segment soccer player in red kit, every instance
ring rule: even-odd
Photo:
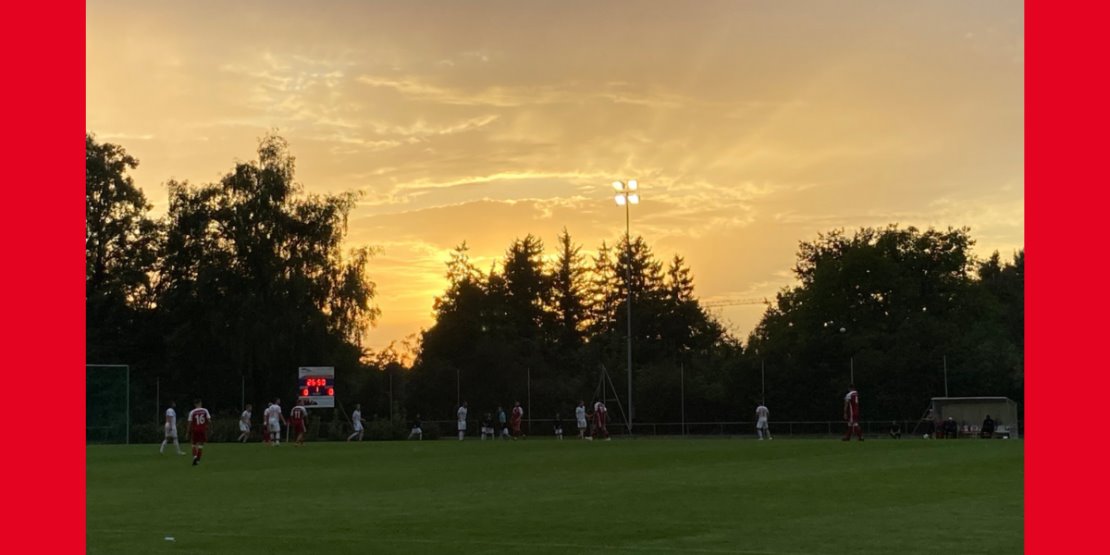
[[[300,399],[297,403],[291,410],[290,419],[293,430],[296,435],[295,445],[299,446],[303,446],[304,442],[304,437],[306,426],[307,410],[304,406],[304,400]]]
[[[194,409],[189,412],[188,419],[189,433],[192,445],[193,461],[194,466],[198,464],[202,456],[204,446],[206,442],[206,433],[208,422],[212,419],[207,409],[203,408],[201,400],[198,399],[194,401]]]
[[[521,431],[521,425],[523,413],[523,409],[519,401],[516,401],[512,410],[510,420],[510,424],[512,431],[512,435],[513,439],[523,438],[524,437]]]
[[[600,401],[595,402],[594,409],[595,426],[594,437],[604,437],[608,442],[610,439],[607,429],[607,409],[604,402]]]
[[[844,417],[847,423],[847,429],[843,441],[849,441],[853,432],[855,433],[860,441],[863,441],[862,430],[860,426],[860,418],[859,395],[854,384],[850,384],[850,390],[846,395],[844,399]]]

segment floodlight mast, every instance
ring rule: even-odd
[[[611,184],[616,192],[614,200],[617,205],[625,207],[626,215],[626,246],[627,250],[626,275],[627,299],[627,383],[628,387],[627,400],[628,404],[627,427],[629,435],[631,435],[634,411],[632,396],[632,291],[631,268],[632,254],[630,236],[630,206],[639,203],[638,182],[633,179],[625,183],[621,181],[615,181]]]

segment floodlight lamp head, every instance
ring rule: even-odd
[[[639,198],[638,194],[634,193],[628,195],[628,202],[633,205],[637,205],[639,202]]]
[[[624,206],[627,202],[627,200],[624,194],[617,194],[614,198],[615,201],[618,206]]]
[[[638,187],[638,183],[637,180],[633,179],[628,181],[628,190],[631,191],[636,191]]]
[[[624,184],[620,181],[614,181],[612,184],[614,190],[619,192],[624,190]]]

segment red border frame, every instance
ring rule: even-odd
[[[1104,342],[1106,304],[1102,281],[1107,263],[1104,253],[1090,247],[1097,244],[1107,207],[1106,176],[1096,165],[1105,160],[1108,92],[1105,68],[1108,4],[1092,2],[1059,3],[1042,1],[1027,5],[1026,124],[1027,157],[1026,164],[1027,249],[1030,263],[1026,281],[1025,544],[1028,553],[1093,553],[1105,549],[1102,527],[1108,476],[1099,435],[1106,416],[1100,396],[1110,383],[1104,360],[1094,359]]]
[[[1076,391],[1105,392],[1109,381],[1107,370],[1085,360],[1103,340],[1105,304],[1100,289],[1104,256],[1086,245],[1096,244],[1106,199],[1104,175],[1093,166],[1104,158],[1108,95],[1104,68],[1107,4],[1034,2],[1027,8],[1028,35],[1034,48],[1027,48],[1027,142],[1036,156],[1027,159],[1027,243],[1031,263],[1027,291],[1025,546],[1029,553],[1095,552],[1101,543],[1102,498],[1109,482],[1098,439],[1087,435],[1105,420],[1105,412],[1075,398]],[[78,411],[84,408],[84,317],[77,268],[83,255],[77,248],[79,145],[84,123],[84,2],[71,1],[7,5],[0,41],[6,54],[6,127],[2,139],[7,160],[3,226],[5,270],[2,274],[9,322],[5,338],[7,363],[41,368],[45,359],[65,378],[54,380],[50,405]],[[80,428],[71,427],[54,436],[21,435],[4,446],[8,530],[6,552],[75,552],[85,550],[84,442]],[[69,184],[61,195],[51,195],[59,184]],[[1049,411],[1049,404],[1066,406],[1059,414]],[[1083,306],[1083,313],[1066,313],[1073,306]]]
[[[3,272],[5,365],[10,369],[27,368],[52,373],[51,390],[44,397],[45,405],[66,415],[84,414],[84,318],[83,283],[78,272],[83,263],[78,224],[83,220],[83,204],[76,188],[84,172],[78,153],[85,121],[84,76],[85,4],[74,0],[56,2],[5,4],[0,43],[4,57],[4,127],[2,137],[5,162],[2,227],[4,268]],[[18,434],[4,436],[1,461],[5,483],[4,551],[11,553],[76,553],[85,551],[85,478],[83,426],[67,426],[49,435],[34,432],[38,427],[15,428]],[[16,412],[11,418],[26,420],[42,408]]]

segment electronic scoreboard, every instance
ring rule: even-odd
[[[298,372],[298,399],[304,400],[306,408],[334,408],[335,390],[335,374],[334,367],[299,367]]]

